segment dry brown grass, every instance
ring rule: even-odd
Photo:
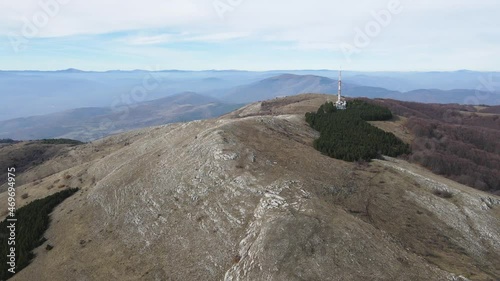
[[[405,126],[406,122],[407,122],[407,118],[399,116],[395,116],[392,120],[386,121],[370,121],[369,123],[387,132],[391,132],[392,133],[401,140],[406,143],[411,144],[414,139],[414,137],[408,130]]]

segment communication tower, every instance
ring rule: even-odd
[[[338,96],[336,104],[335,104],[337,109],[340,110],[345,110],[347,106],[347,103],[345,99],[341,96],[342,92],[342,70],[339,70],[338,89]]]

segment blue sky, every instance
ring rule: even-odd
[[[325,0],[296,1],[292,0],[145,0],[141,1],[95,0],[27,0],[21,1],[5,0],[0,3],[0,70],[23,70],[27,69],[48,70],[75,68],[86,70],[135,69],[187,69],[191,70],[220,69],[268,70],[275,69],[335,69],[341,66],[346,69],[371,71],[384,70],[412,70],[416,71],[469,69],[497,71],[500,60],[498,53],[500,49],[500,7],[495,0],[464,1],[394,0],[329,1]]]

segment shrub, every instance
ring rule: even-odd
[[[453,197],[453,193],[448,190],[444,190],[436,189],[434,191],[433,189],[433,194],[434,194],[439,197],[444,198],[451,198]]]

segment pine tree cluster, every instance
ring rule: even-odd
[[[57,193],[44,198],[36,200],[23,207],[19,208],[15,213],[16,223],[15,237],[16,259],[16,273],[28,265],[34,257],[33,250],[45,242],[46,240],[43,236],[49,226],[50,220],[49,216],[53,209],[68,197],[74,194],[79,189],[71,188]],[[9,246],[7,242],[9,235],[7,226],[9,223],[6,219],[0,223],[0,262],[5,270],[0,271],[0,280],[6,280],[13,275],[6,270],[8,260],[7,256],[12,246]]]
[[[351,162],[361,160],[369,161],[382,155],[394,157],[404,154],[410,154],[410,147],[399,139],[393,134],[379,129],[371,125],[366,121],[382,121],[392,119],[392,114],[389,109],[359,100],[354,100],[347,103],[347,110],[337,110],[332,102],[328,102],[324,104],[318,109],[316,113],[306,113],[306,120],[312,128],[320,132],[320,138],[314,141],[314,147],[319,151],[331,157]]]
[[[64,144],[77,145],[84,144],[83,142],[76,140],[60,138],[61,139],[44,139],[40,141],[43,144]]]

